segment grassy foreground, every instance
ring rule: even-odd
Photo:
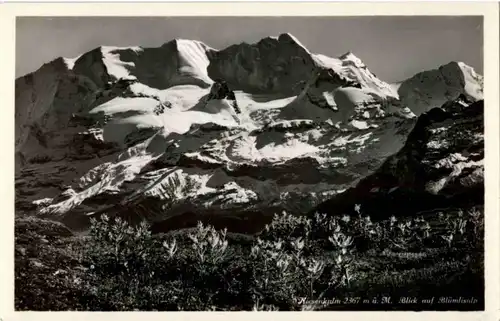
[[[15,310],[96,310],[105,311],[128,310],[152,311],[173,310],[398,310],[482,310],[484,306],[484,249],[483,244],[484,224],[482,208],[450,209],[420,217],[373,222],[358,209],[356,217],[329,217],[319,214],[309,218],[284,214],[277,215],[261,234],[253,236],[232,234],[199,224],[197,228],[153,235],[146,224],[133,227],[123,221],[106,217],[93,221],[88,236],[75,235],[62,224],[29,217],[16,219],[15,264]]]

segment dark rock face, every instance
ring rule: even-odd
[[[221,78],[226,79],[232,88],[251,93],[278,92],[287,95],[299,94],[292,89],[296,83],[309,77],[316,67],[314,62],[309,52],[289,34],[283,34],[276,38],[265,38],[255,44],[244,43],[231,46],[223,50],[211,53],[208,74],[212,79]]]
[[[233,101],[232,105],[236,113],[241,113],[241,111],[237,103],[234,91],[230,90],[228,85],[226,81],[220,79],[215,81],[207,98],[207,101],[214,99],[219,100],[223,99],[227,99]]]
[[[482,204],[484,200],[484,147],[483,100],[469,104],[461,97],[421,115],[410,134],[404,147],[396,154],[388,158],[375,173],[361,180],[359,184],[336,197],[321,204],[313,211],[335,215],[354,212],[354,204],[360,204],[364,212],[377,219],[387,218],[392,215],[404,216],[432,210],[438,208]]]
[[[86,77],[99,87],[103,87],[107,84],[112,80],[108,73],[106,66],[104,63],[103,56],[101,48],[95,48],[95,49],[81,56],[76,62],[73,71],[77,74],[82,75]]]
[[[210,93],[208,97],[208,100],[213,99],[234,99],[234,92],[230,90],[228,86],[226,81],[222,80],[216,80],[213,85],[211,89]]]

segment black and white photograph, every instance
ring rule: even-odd
[[[448,16],[280,16],[278,11],[274,16],[22,16],[15,18],[15,192],[14,307],[16,311],[481,311],[485,310],[485,195],[484,16]]]

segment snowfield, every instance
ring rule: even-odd
[[[74,228],[85,228],[88,217],[113,210],[117,206],[137,204],[150,197],[163,200],[168,206],[163,209],[151,209],[146,218],[154,222],[162,222],[173,216],[193,212],[200,215],[228,210],[234,216],[246,211],[266,211],[277,208],[293,211],[307,211],[324,200],[352,186],[375,170],[389,156],[401,149],[418,115],[461,93],[474,100],[482,99],[482,77],[464,63],[451,63],[436,70],[424,72],[396,85],[386,83],[372,74],[360,59],[350,52],[336,59],[312,53],[290,34],[266,38],[255,44],[239,44],[218,51],[197,41],[176,39],[158,48],[119,47],[101,47],[73,59],[61,58],[43,66],[37,71],[16,80],[16,173],[17,211],[37,213],[64,221]],[[226,81],[235,98],[211,98],[212,85],[222,79]],[[469,164],[460,162],[453,165],[457,173]]]

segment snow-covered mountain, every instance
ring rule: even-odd
[[[482,78],[466,65],[454,63],[441,67],[439,77],[432,71],[422,73],[427,80],[420,84],[420,73],[396,87],[379,79],[351,52],[336,58],[312,53],[290,34],[283,34],[278,37],[268,37],[254,44],[241,43],[218,51],[198,41],[175,39],[158,48],[131,48],[100,47],[73,59],[59,58],[16,80],[16,206],[19,213],[42,215],[63,221],[73,228],[85,228],[90,217],[104,213],[120,215],[131,219],[146,218],[159,230],[189,225],[200,218],[246,231],[256,229],[277,210],[305,213],[321,202],[353,186],[376,170],[387,158],[402,148],[420,113],[442,104],[443,99],[461,93],[474,100],[481,99]]]
[[[455,62],[453,61],[436,69],[422,72],[400,83],[398,90],[399,95],[403,104],[408,106],[417,116],[429,110],[430,106],[435,107],[443,105],[446,102],[454,99],[462,94],[474,101],[483,100],[483,76],[476,73],[474,69],[462,62]]]

